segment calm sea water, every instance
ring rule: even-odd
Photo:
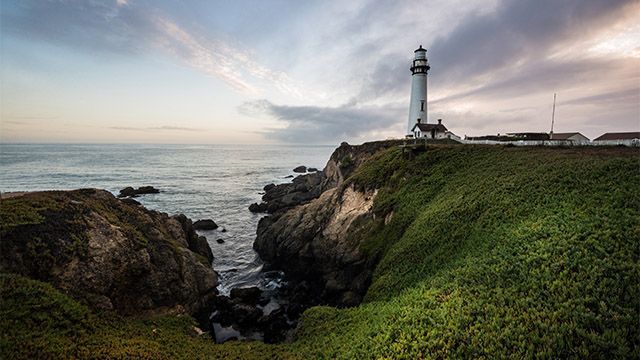
[[[66,145],[2,144],[0,148],[0,192],[90,188],[103,188],[115,194],[124,187],[150,185],[160,189],[161,193],[140,196],[137,200],[147,207],[172,214],[183,213],[193,220],[211,218],[221,227],[217,230],[200,232],[207,238],[215,256],[214,267],[221,276],[221,293],[227,293],[230,288],[241,286],[270,286],[261,274],[262,263],[252,247],[260,215],[250,213],[247,208],[252,202],[259,202],[263,186],[269,183],[281,183],[291,180],[284,177],[292,173],[292,169],[299,165],[323,168],[335,146],[217,145]],[[224,239],[224,244],[217,244],[216,239]]]

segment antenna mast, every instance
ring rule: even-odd
[[[554,93],[554,97],[552,115],[552,119],[550,135],[550,139],[554,138],[553,137],[553,133],[555,116],[556,98],[556,93]]]

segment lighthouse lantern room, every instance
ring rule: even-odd
[[[415,56],[411,67],[412,77],[411,96],[408,123],[407,134],[412,134],[412,129],[416,123],[428,124],[427,111],[427,75],[430,68],[426,55],[427,50],[420,45],[420,47],[414,51]]]

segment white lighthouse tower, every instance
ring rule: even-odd
[[[426,124],[427,122],[427,74],[430,68],[426,55],[427,50],[420,45],[418,49],[414,51],[415,55],[412,65],[410,69],[412,73],[412,78],[411,95],[409,113],[407,134],[412,134],[412,130],[415,124],[419,122]]]

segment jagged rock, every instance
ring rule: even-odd
[[[293,172],[299,173],[303,173],[307,172],[307,170],[306,166],[300,165],[302,166],[299,166],[293,169]]]
[[[323,171],[298,176],[289,184],[276,185],[264,194],[263,200],[267,205],[267,210],[272,216],[262,218],[259,223],[254,247],[269,269],[282,269],[293,283],[298,282],[309,283],[305,289],[293,290],[290,295],[291,303],[287,309],[294,317],[306,304],[323,303],[341,306],[353,306],[360,302],[370,282],[373,266],[360,247],[357,234],[368,229],[362,225],[373,218],[372,207],[377,191],[373,189],[360,189],[353,186],[343,186],[344,182],[357,168],[374,154],[388,147],[400,145],[402,141],[383,141],[354,146],[344,143],[334,151]]]
[[[243,303],[252,305],[256,305],[258,300],[263,292],[260,289],[254,286],[255,287],[241,288],[235,288],[231,290],[230,294],[231,300],[237,300]]]
[[[217,275],[211,267],[212,254],[207,244],[190,229],[190,221],[183,216],[170,217],[166,214],[121,202],[107,191],[92,189],[28,193],[10,202],[1,202],[2,212],[14,209],[34,209],[23,216],[39,220],[28,223],[2,223],[2,250],[0,254],[0,271],[16,273],[49,283],[73,297],[99,309],[111,309],[123,315],[146,315],[187,313],[200,318],[204,310],[209,309],[216,295]]]
[[[249,211],[253,212],[254,213],[259,213],[266,212],[268,208],[267,204],[263,202],[259,203],[261,204],[255,203],[251,204],[249,207]]]
[[[196,253],[201,255],[207,258],[208,262],[212,263],[214,258],[211,249],[208,244],[206,237],[198,235],[195,231],[196,228],[194,223],[183,214],[175,215],[172,218],[177,220],[181,225],[187,242],[188,248]]]
[[[197,230],[214,230],[218,228],[218,226],[213,220],[209,219],[205,219],[201,220],[198,220],[193,223],[193,228]]]

